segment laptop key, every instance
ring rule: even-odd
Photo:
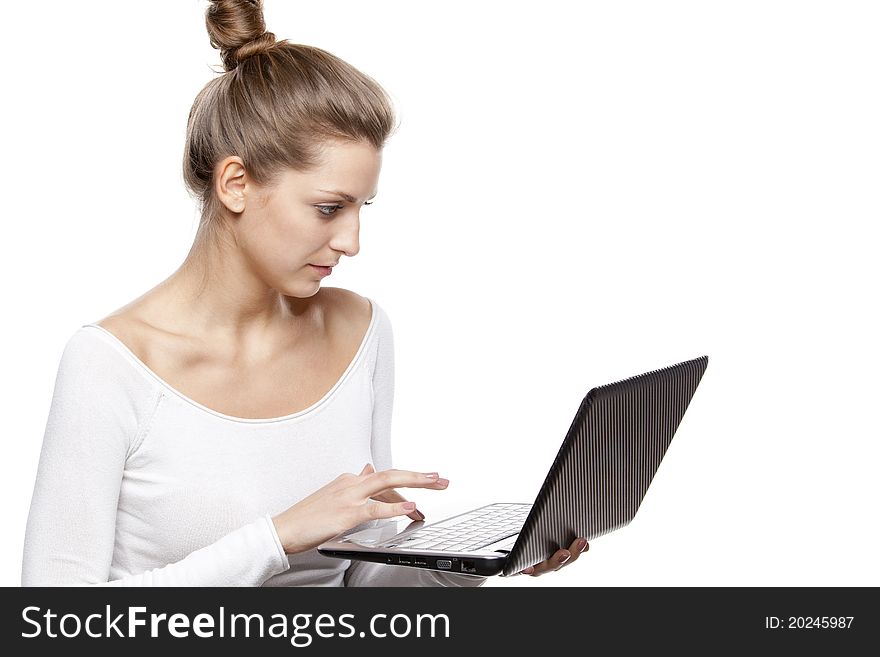
[[[500,533],[489,539],[472,544],[471,546],[466,549],[470,550],[475,550],[497,542],[514,535],[520,531],[518,530],[510,530]]]

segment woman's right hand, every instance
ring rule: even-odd
[[[286,554],[294,554],[313,549],[325,541],[360,524],[368,521],[412,514],[416,508],[413,502],[385,502],[379,500],[395,496],[387,494],[397,487],[445,489],[449,482],[434,473],[430,474],[393,469],[375,472],[369,463],[359,475],[346,472],[272,519]]]

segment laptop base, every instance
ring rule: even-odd
[[[319,549],[321,555],[337,558],[352,558],[362,561],[409,567],[425,568],[445,572],[486,576],[492,576],[501,573],[507,559],[506,555],[499,554],[498,557],[476,556],[461,557],[452,555],[429,555],[421,554],[415,555],[383,553],[367,553],[355,551]]]

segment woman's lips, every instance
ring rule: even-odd
[[[332,267],[324,267],[312,264],[309,265],[319,272],[323,276],[329,276],[332,272]]]

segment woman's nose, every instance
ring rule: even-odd
[[[343,252],[350,257],[356,255],[359,251],[359,219],[355,218],[354,222],[347,222],[340,225],[331,242],[330,246],[335,250]]]

